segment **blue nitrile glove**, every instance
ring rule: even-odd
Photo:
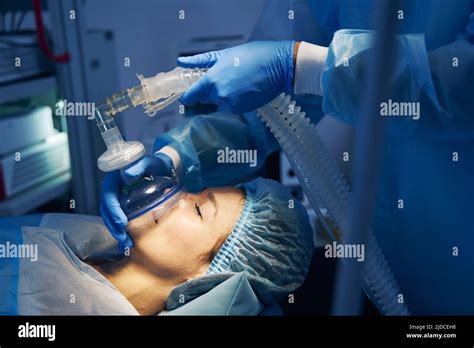
[[[191,105],[197,103],[217,104],[221,110],[229,110],[235,113],[243,113],[252,111],[266,104],[283,92],[289,93],[293,92],[293,77],[294,73],[293,60],[294,41],[257,41],[218,51],[213,51],[189,57],[181,57],[176,61],[179,66],[189,68],[210,68],[205,75],[192,86],[181,98],[181,102],[186,105]]]
[[[120,206],[118,198],[121,184],[130,184],[138,180],[145,175],[164,176],[171,176],[173,169],[173,163],[170,157],[163,153],[158,152],[151,156],[145,156],[133,163],[126,169],[122,173],[118,170],[106,173],[102,186],[102,194],[101,199],[100,212],[105,224],[114,238],[119,242],[119,246],[122,251],[133,246],[133,241],[127,233],[126,228],[128,223],[128,219]]]

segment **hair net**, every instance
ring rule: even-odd
[[[245,184],[236,186],[245,190],[246,197],[243,209],[239,218],[232,231],[212,261],[208,269],[208,274],[245,272],[262,303],[269,304],[279,300],[285,295],[299,287],[303,282],[307,273],[314,246],[311,228],[306,211],[300,202],[294,199],[286,189],[278,183],[271,180],[260,178]]]

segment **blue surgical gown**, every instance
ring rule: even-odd
[[[474,6],[472,1],[416,1],[402,1],[403,20],[399,21],[399,34],[396,39],[396,52],[393,77],[387,79],[390,100],[401,102],[417,102],[420,106],[420,119],[414,120],[410,117],[390,117],[385,120],[385,137],[382,152],[382,165],[379,174],[373,228],[409,306],[412,314],[474,314],[474,243],[473,222],[474,204],[470,198],[474,196],[474,186],[472,182],[474,171],[474,100],[471,95],[474,88],[474,46],[467,26]],[[325,113],[357,127],[360,101],[364,97],[361,79],[362,69],[371,53],[373,33],[370,29],[371,1],[341,1],[338,8],[340,27],[349,29],[336,32],[330,47],[326,68],[323,74],[323,109]]]
[[[373,229],[398,281],[412,314],[474,314],[474,204],[470,199],[474,194],[474,186],[471,181],[474,175],[474,100],[472,96],[474,76],[474,52],[468,16],[474,11],[474,3],[470,0],[445,1],[441,0],[409,0],[400,2],[403,19],[399,21],[399,30],[396,42],[397,53],[393,76],[386,82],[390,84],[390,98],[395,101],[420,103],[420,119],[404,118],[387,120],[382,162],[378,184]],[[371,51],[373,32],[370,24],[374,0],[316,0],[305,3],[301,1],[278,2],[287,13],[290,4],[296,4],[312,10],[314,43],[330,47],[323,78],[323,93],[322,110],[317,98],[299,98],[315,124],[324,113],[357,127],[360,100],[363,96],[362,69]],[[187,123],[157,138],[154,149],[171,144],[182,156],[185,183],[193,192],[208,186],[219,186],[230,184],[260,168],[266,156],[278,148],[277,142],[255,115],[215,114],[198,116]],[[238,149],[257,149],[258,165],[254,168],[244,164],[219,164],[216,160],[216,151],[227,147]],[[301,38],[307,40],[311,33],[303,33],[301,28],[280,33],[272,39]],[[269,33],[273,32],[271,25],[265,25],[263,17],[258,25]],[[274,7],[276,2],[268,2]],[[349,64],[344,66],[346,58]]]

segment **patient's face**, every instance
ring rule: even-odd
[[[136,246],[131,250],[131,256],[137,261],[161,278],[180,283],[197,276],[204,274],[208,267],[213,255],[220,247],[230,233],[242,210],[245,197],[242,191],[232,187],[207,189],[198,194],[189,194],[167,214],[158,220],[139,227],[133,227],[133,220],[128,227],[128,231]]]

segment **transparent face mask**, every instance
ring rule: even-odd
[[[160,219],[178,206],[180,201],[186,197],[186,192],[183,185],[179,183],[176,177],[156,176],[143,177],[138,183],[122,188],[119,199],[122,208],[128,219],[127,229],[129,230],[142,228],[150,224],[154,224]]]

